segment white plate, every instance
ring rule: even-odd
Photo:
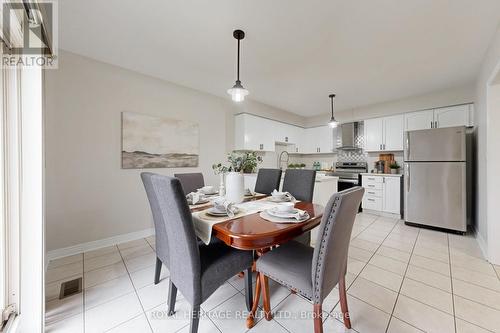
[[[267,211],[267,212],[269,215],[281,218],[287,218],[291,219],[296,217],[295,216],[299,211],[298,209],[294,208],[293,210],[286,212],[279,211],[276,207],[268,210]]]
[[[206,211],[207,214],[212,216],[221,217],[228,216],[227,212],[223,212],[219,210],[217,210],[214,206]],[[237,210],[233,213],[236,214],[238,213],[238,210]]]

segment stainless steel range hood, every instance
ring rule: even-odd
[[[349,123],[345,123],[340,126],[338,133],[338,144],[337,150],[359,150],[363,148],[358,146],[358,142],[359,142],[358,138],[361,132],[361,128],[363,124],[362,122],[353,122]]]

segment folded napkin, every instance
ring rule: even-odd
[[[238,209],[237,208],[233,203],[229,201],[224,198],[219,198],[214,201],[214,208],[220,211],[224,211],[227,213],[228,217],[234,217],[235,213],[237,213]]]
[[[291,214],[290,217],[296,219],[298,221],[300,221],[308,217],[308,215],[307,211],[297,209],[297,212],[295,214]]]
[[[187,193],[186,198],[187,200],[190,205],[194,205],[198,203],[199,201],[203,200],[205,196],[202,193],[198,192],[192,192],[188,194]]]
[[[296,200],[292,194],[288,192],[280,192],[275,189],[271,194],[274,197],[279,196],[277,197],[281,196],[285,197],[286,201],[288,201],[295,202]]]

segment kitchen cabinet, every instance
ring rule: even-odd
[[[408,113],[404,115],[404,128],[405,131],[417,130],[435,128],[441,128],[459,126],[473,126],[473,104],[466,104],[462,105],[452,106]]]
[[[242,114],[235,116],[235,150],[275,151],[275,139],[273,135],[274,131],[272,123],[266,119],[246,114]]]
[[[368,119],[364,121],[365,141],[365,151],[396,151],[403,150],[403,115],[396,115],[387,117]]]
[[[399,215],[401,214],[401,183],[402,179],[401,175],[388,176],[388,175],[367,174],[362,176],[362,185],[365,189],[365,193],[362,202],[363,209]]]
[[[302,153],[314,154],[331,153],[335,151],[334,146],[334,133],[333,129],[328,126],[318,126],[304,129],[304,145]]]
[[[383,198],[383,211],[388,213],[399,214],[401,213],[401,177],[384,177]]]
[[[439,128],[461,126],[468,126],[472,125],[471,118],[472,109],[471,111],[472,104],[468,104],[466,105],[461,105],[434,109],[434,120],[435,122],[434,127]]]
[[[424,129],[428,129],[432,128],[433,124],[434,116],[434,110],[425,110],[423,111],[413,112],[405,114],[404,119],[405,131],[408,131]]]

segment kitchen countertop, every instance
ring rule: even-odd
[[[395,174],[379,173],[361,173],[361,175],[368,176],[380,176],[397,177],[401,177],[404,175],[402,174]]]
[[[316,182],[323,182],[338,181],[339,177],[333,176],[329,176],[321,175],[317,174],[315,181]],[[257,177],[257,173],[251,173],[249,174],[243,174],[246,176]],[[284,173],[283,171],[282,178],[284,177]]]

